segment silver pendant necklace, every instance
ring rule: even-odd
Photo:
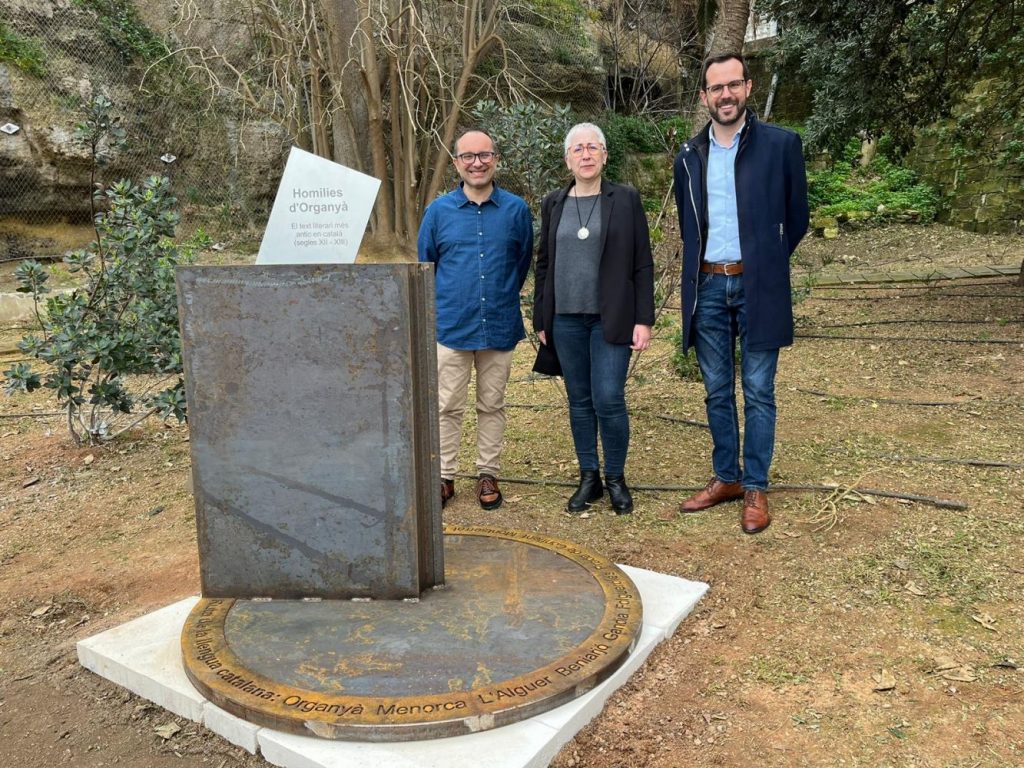
[[[579,204],[579,195],[574,196],[576,204],[577,215],[580,226],[577,232],[578,239],[585,240],[589,237],[590,232],[587,226],[600,198],[600,192],[595,197],[586,221],[584,222],[581,215]]]

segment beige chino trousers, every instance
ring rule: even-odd
[[[476,369],[477,473],[498,476],[506,418],[504,397],[511,370],[513,351],[491,350],[459,351],[437,344],[440,450],[441,478],[453,480],[458,470],[458,454],[461,441],[462,425],[472,370]]]

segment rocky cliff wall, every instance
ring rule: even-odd
[[[41,47],[45,72],[32,74],[9,63],[0,63],[0,125],[11,123],[20,129],[10,135],[0,133],[0,219],[15,216],[23,221],[80,220],[89,215],[92,159],[88,149],[74,139],[75,124],[84,119],[81,104],[98,92],[110,99],[129,136],[124,148],[106,147],[111,161],[100,171],[99,182],[108,184],[122,177],[138,180],[155,173],[170,175],[178,199],[187,206],[214,208],[235,219],[240,212],[258,220],[270,205],[290,142],[281,126],[242,115],[210,100],[208,91],[181,78],[177,59],[169,68],[139,55],[133,46],[148,35],[171,41],[171,46],[197,46],[230,54],[246,50],[250,32],[237,12],[238,0],[211,0],[201,5],[203,16],[181,17],[193,4],[169,4],[162,0],[135,0],[113,21],[68,0],[3,0],[0,4],[0,25]],[[588,115],[603,109],[605,78],[596,44],[578,27],[569,34],[556,26],[532,29],[521,23],[505,32],[508,43],[532,67],[533,81],[525,92],[550,101],[569,102]],[[500,66],[500,57],[483,66]],[[173,155],[172,164],[160,160]]]
[[[151,174],[168,174],[183,205],[222,206],[228,213],[265,211],[271,201],[287,147],[285,134],[277,124],[243,119],[207,100],[202,90],[191,84],[171,65],[161,65],[158,58],[141,59],[131,47],[137,37],[150,29],[139,19],[111,32],[102,19],[67,0],[7,0],[0,8],[0,22],[7,30],[36,44],[42,52],[42,73],[30,73],[9,63],[0,63],[0,125],[10,123],[19,127],[13,134],[0,133],[0,217],[15,216],[28,221],[87,218],[93,165],[90,150],[75,139],[75,125],[84,119],[83,103],[100,93],[114,103],[113,112],[128,133],[124,147],[102,146],[109,160],[98,172],[98,181],[105,185],[124,177],[138,181]],[[155,14],[155,2],[144,6]]]

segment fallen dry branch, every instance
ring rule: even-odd
[[[967,510],[969,507],[967,503],[953,500],[948,500],[935,497],[925,496],[865,488],[854,488],[849,489],[862,495],[889,498],[925,504],[939,508],[957,510]],[[771,490],[780,491],[818,492],[827,491],[834,491],[844,487],[833,484],[774,484]]]
[[[814,526],[814,532],[826,532],[834,527],[840,522],[839,503],[847,499],[851,499],[858,502],[866,502],[870,500],[862,493],[854,489],[870,472],[861,475],[852,485],[837,487],[816,511],[810,517],[803,520],[803,522]]]

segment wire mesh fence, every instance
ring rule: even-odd
[[[250,203],[250,196],[242,192],[238,161],[247,130],[235,114],[213,114],[195,108],[186,79],[176,76],[172,62],[153,68],[152,61],[166,50],[162,40],[132,16],[118,28],[114,17],[104,16],[99,3],[47,3],[21,4],[14,2],[0,6],[0,33],[9,50],[13,41],[27,52],[20,58],[0,63],[0,118],[7,127],[0,139],[0,171],[4,183],[0,196],[0,216],[30,224],[87,223],[92,213],[91,192],[94,184],[106,185],[123,178],[139,181],[152,174],[169,176],[179,198],[188,210],[230,208]],[[123,146],[100,145],[96,154],[76,137],[75,126],[85,119],[85,105],[98,94],[113,102],[112,116],[127,133]],[[273,174],[273,168],[260,168],[261,175]],[[278,137],[277,154],[283,141]]]
[[[200,16],[193,3],[175,4],[176,12],[161,2],[118,0],[6,0],[0,7],[0,260],[26,256],[19,233],[25,227],[45,228],[50,237],[33,240],[35,252],[64,249],[75,236],[60,237],[61,229],[88,226],[93,210],[92,189],[125,178],[138,182],[152,174],[169,176],[186,228],[263,228],[288,150],[298,139],[288,127],[262,117],[234,93],[211,93],[206,82],[197,82],[185,56],[173,52],[193,46],[212,46],[225,37],[237,42],[264,33],[245,21],[256,0],[222,0],[209,4],[207,16]],[[687,41],[694,31],[675,28],[667,31],[658,20],[675,4],[666,0],[635,0],[625,3],[603,3],[590,0],[519,0],[505,3],[500,47],[479,65],[481,83],[495,67],[514,67],[516,87],[501,94],[483,87],[471,95],[545,105],[568,104],[573,118],[601,121],[607,114],[632,113],[652,122],[676,114],[693,96],[686,76],[697,56]],[[122,146],[100,146],[95,153],[76,138],[75,127],[84,117],[84,106],[97,94],[108,98],[127,138]],[[425,2],[439,12],[457,3]],[[295,0],[294,9],[312,5]]]

